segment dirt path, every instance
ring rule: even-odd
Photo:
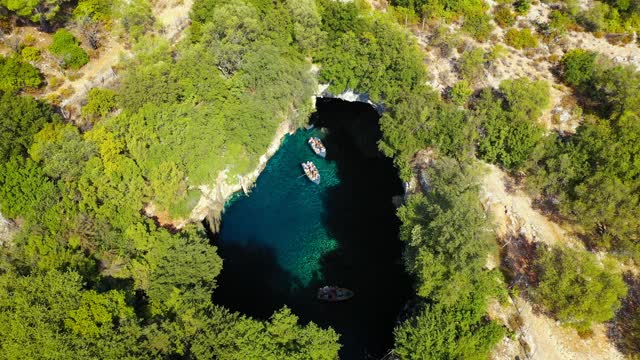
[[[563,244],[578,249],[584,249],[584,246],[580,240],[571,235],[561,226],[551,221],[533,207],[531,198],[520,189],[515,189],[509,176],[495,165],[486,165],[487,171],[482,183],[482,202],[489,213],[493,215],[496,225],[498,236],[502,237],[514,232],[524,235],[530,240],[543,242],[549,245]]]
[[[106,86],[113,82],[118,77],[113,69],[123,58],[131,56],[131,52],[123,47],[123,45],[109,36],[109,41],[103,45],[100,51],[100,56],[90,62],[82,68],[82,75],[78,78],[71,81],[67,80],[59,89],[72,89],[72,95],[64,99],[59,105],[68,112],[74,111],[69,115],[73,117],[79,114],[81,104],[86,98],[87,94],[91,88],[98,86]]]
[[[107,86],[117,80],[117,75],[114,69],[122,59],[132,56],[131,51],[123,47],[121,40],[110,36],[105,36],[107,40],[100,50],[99,55],[82,68],[80,77],[73,80],[67,80],[54,92],[62,95],[63,91],[72,95],[62,97],[60,104],[69,118],[77,122],[79,118],[81,106],[86,99],[87,94],[91,88],[99,86]],[[189,13],[194,0],[170,1],[159,1],[154,4],[153,12],[156,19],[162,26],[161,34],[167,39],[174,43],[180,40],[184,30],[189,24]]]
[[[163,29],[163,35],[168,39],[174,42],[178,41],[180,39],[184,29],[190,24],[189,13],[193,4],[193,0],[162,0],[155,3],[154,10],[154,14],[158,23],[162,25]]]

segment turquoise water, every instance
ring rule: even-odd
[[[323,327],[333,327],[341,336],[341,359],[381,358],[393,344],[393,330],[399,313],[412,294],[411,284],[402,267],[400,242],[398,238],[399,223],[391,197],[402,194],[402,186],[391,160],[381,155],[377,149],[380,132],[378,125],[379,115],[368,105],[319,99],[316,114],[311,118],[318,128],[311,131],[301,130],[287,137],[259,177],[249,196],[240,194],[230,200],[222,217],[220,234],[214,240],[225,263],[212,299],[216,303],[251,316],[266,319],[275,311],[286,305],[298,316],[303,324],[311,321]],[[356,294],[351,300],[338,303],[324,303],[316,299],[317,289],[325,285],[335,285],[351,289]],[[321,184],[315,185],[304,176],[300,163],[313,160],[321,173]],[[307,138],[314,135],[321,137],[327,149],[327,160],[317,157],[306,144]]]
[[[227,204],[220,236],[223,239],[232,239],[236,244],[246,246],[267,246],[275,248],[275,259],[283,270],[293,274],[291,286],[308,286],[312,278],[324,279],[320,269],[320,257],[337,247],[337,241],[331,237],[321,219],[326,216],[323,202],[327,190],[339,184],[336,161],[327,160],[315,155],[307,144],[308,137],[314,136],[324,138],[326,131],[315,129],[309,131],[303,130],[286,136],[281,147],[284,151],[278,151],[270,160],[258,179],[249,196],[242,194],[233,197]],[[314,184],[305,177],[300,164],[309,160],[313,161],[321,174],[321,181],[319,185]]]

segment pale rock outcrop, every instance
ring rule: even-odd
[[[347,90],[340,94],[333,94],[328,91],[330,84],[319,84],[316,93],[316,98],[332,98],[339,99],[350,102],[359,102],[366,103],[370,105],[381,115],[384,110],[383,105],[371,101],[368,94],[363,94],[357,93],[350,89]]]

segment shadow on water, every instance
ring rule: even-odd
[[[392,347],[395,321],[403,305],[411,296],[411,284],[401,265],[401,245],[398,239],[399,224],[391,198],[402,193],[402,186],[391,160],[379,153],[376,144],[380,137],[377,113],[369,105],[328,99],[318,99],[317,112],[312,119],[316,126],[327,129],[323,140],[328,150],[327,160],[335,162],[339,183],[326,189],[322,195],[322,225],[337,244],[334,249],[324,253],[320,258],[319,270],[306,285],[279,264],[275,248],[256,241],[234,242],[222,240],[217,244],[225,261],[219,287],[214,296],[215,302],[244,313],[265,319],[286,303],[303,322],[312,321],[322,326],[330,326],[340,333],[343,346],[339,356],[343,359],[379,358]],[[326,284],[351,288],[356,295],[348,301],[340,303],[321,303],[314,298],[317,288]],[[224,215],[221,223],[224,230],[225,222]]]

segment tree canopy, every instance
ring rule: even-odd
[[[42,78],[38,69],[31,65],[22,61],[17,56],[5,57],[0,55],[0,92],[8,93],[12,94],[28,88],[38,88],[42,83]]]
[[[534,292],[534,298],[560,321],[581,331],[587,331],[593,322],[604,322],[611,319],[620,306],[620,299],[626,295],[627,289],[621,277],[617,274],[612,273],[612,264],[605,262],[604,266],[600,265],[593,254],[567,249],[554,248],[550,251],[542,251],[536,263],[540,272],[538,285]]]

